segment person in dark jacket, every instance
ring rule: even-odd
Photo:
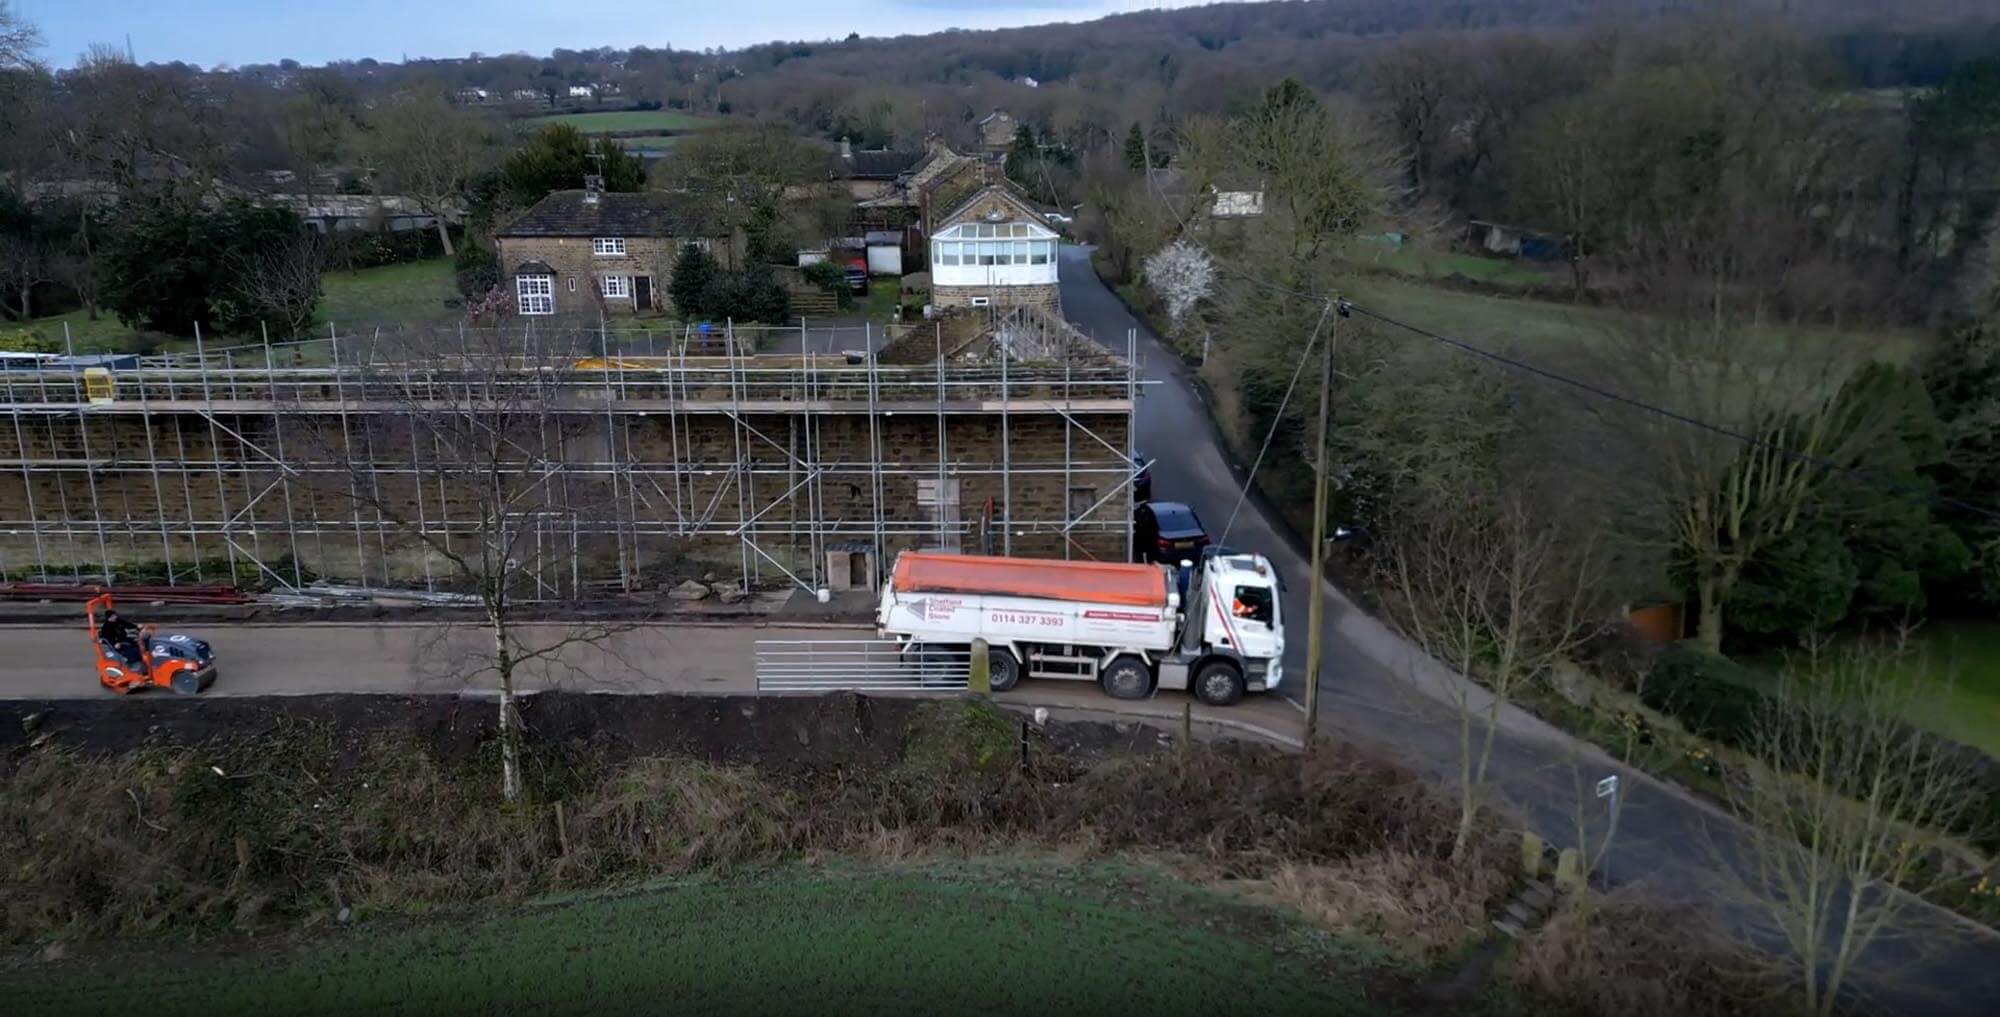
[[[98,638],[110,647],[130,665],[137,666],[142,659],[136,637],[137,628],[124,619],[113,609],[106,613],[98,631]]]

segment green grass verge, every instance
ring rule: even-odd
[[[332,322],[342,333],[367,327],[435,322],[452,318],[456,312],[444,305],[446,300],[458,297],[451,258],[388,265],[355,271],[334,271],[323,278],[323,294],[316,320],[322,323],[318,334],[324,334],[324,323]]]
[[[394,1012],[959,1013],[1081,1012],[1343,1014],[1368,1012],[1359,983],[1379,955],[1344,951],[1337,941],[1276,910],[1242,904],[1129,867],[969,863],[920,869],[792,868],[734,880],[692,881],[637,895],[572,899],[474,923],[429,922],[401,930],[369,928],[276,947],[242,947],[223,957],[138,951],[0,972],[0,991],[20,1013],[139,1012],[151,1014]]]
[[[706,129],[718,126],[724,121],[718,118],[698,116],[667,110],[649,111],[626,111],[561,114],[533,118],[523,122],[531,129],[558,123],[570,125],[585,133],[598,133],[632,131],[685,131]]]

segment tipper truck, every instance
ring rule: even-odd
[[[1113,698],[1142,699],[1155,689],[1192,690],[1204,703],[1233,704],[1247,692],[1268,692],[1280,685],[1284,647],[1278,576],[1263,555],[1207,552],[1198,564],[1128,564],[978,556],[908,551],[899,554],[878,606],[878,632],[901,641],[905,654],[966,653],[976,638],[988,644],[990,688],[1003,692],[1025,677],[1096,681]]]

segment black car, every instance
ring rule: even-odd
[[[1150,502],[1152,493],[1150,469],[1144,455],[1136,452],[1131,455],[1132,465],[1135,473],[1132,483],[1133,497],[1136,502]]]
[[[1173,564],[1183,559],[1199,559],[1202,549],[1210,545],[1210,538],[1195,512],[1186,504],[1173,502],[1149,502],[1138,505],[1135,511],[1133,534],[1133,560]]]

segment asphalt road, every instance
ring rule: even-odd
[[[1605,803],[1594,796],[1599,778],[1619,774],[1623,800],[1607,864],[1614,883],[1643,882],[1646,891],[1663,899],[1719,905],[1730,921],[1751,922],[1749,911],[1723,902],[1735,897],[1722,860],[1740,857],[1742,829],[1716,809],[1616,761],[1515,708],[1503,709],[1489,773],[1496,795],[1555,846],[1576,845],[1579,809],[1595,850],[1607,828]],[[1249,498],[1237,506],[1244,474],[1233,466],[1185,368],[1095,275],[1084,247],[1064,245],[1059,269],[1064,314],[1071,322],[1123,356],[1129,330],[1137,330],[1137,352],[1147,386],[1137,413],[1138,451],[1152,459],[1153,498],[1190,503],[1210,530],[1233,546],[1265,553],[1288,582],[1281,602],[1287,629],[1286,676],[1304,680],[1310,565],[1304,551]],[[1319,701],[1321,731],[1382,748],[1413,767],[1456,782],[1460,714],[1448,705],[1458,682],[1327,582],[1325,651]],[[1893,942],[1882,942],[1864,961],[1864,976],[1886,1006],[1900,1012],[1985,1014],[2000,995],[2000,937],[1941,910],[1920,905]],[[1303,688],[1296,682],[1282,694],[1302,700]]]

